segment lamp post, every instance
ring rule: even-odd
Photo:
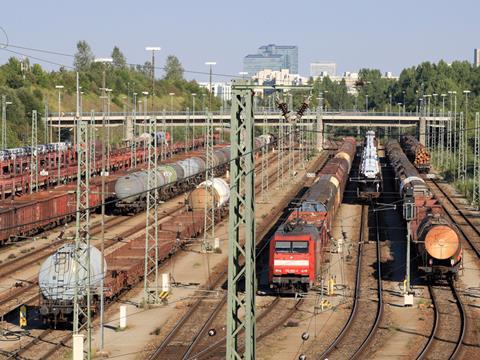
[[[61,90],[65,87],[62,85],[56,85],[55,87],[58,91],[58,141],[60,144],[61,140]],[[61,159],[60,148],[58,144],[57,149],[57,156],[58,160],[57,167],[57,184],[61,183],[60,182],[61,174]]]
[[[403,114],[405,115],[406,110],[405,99],[406,95],[406,91],[402,91],[403,95]]]
[[[151,51],[152,53],[151,73],[152,85],[152,94],[151,109],[153,112],[154,108],[155,86],[155,51],[159,51],[162,49],[159,47],[152,46],[149,46],[145,47],[146,52],[147,51]]]
[[[369,97],[367,93],[365,96],[365,110],[368,114],[368,97]]]
[[[195,99],[197,94],[195,93],[193,93],[191,94],[192,98],[192,140],[195,140]]]
[[[398,138],[400,141],[401,129],[401,122],[400,118],[401,114],[401,109],[402,103],[400,102],[397,103],[398,109],[399,122],[398,131]]]
[[[6,101],[6,96],[2,94],[2,129],[1,138],[2,142],[1,145],[1,149],[6,149],[7,147],[7,136],[6,138],[7,130],[7,106],[12,104],[12,102],[10,101]]]
[[[170,129],[171,145],[172,145],[170,148],[170,158],[172,155],[172,148],[174,140],[173,129],[173,98],[175,95],[175,93],[171,92],[170,94],[169,92],[170,100]]]
[[[108,88],[105,89],[105,90],[107,94],[107,141],[107,173],[109,172],[110,168],[110,158],[111,146],[110,125],[110,115],[111,99],[111,95],[112,89]]]
[[[389,97],[389,111],[391,115],[392,112],[392,95],[390,92]]]
[[[211,112],[212,110],[212,70],[214,65],[215,67],[216,63],[217,62],[211,61],[207,61],[209,62],[205,62],[205,65],[209,66],[209,108]]]
[[[106,166],[105,149],[104,145],[105,141],[104,138],[101,143],[102,145],[102,162],[101,202],[101,249],[102,259],[104,258],[105,226],[105,186]],[[112,58],[96,58],[94,61],[102,64],[102,115],[102,136],[105,136],[106,108],[105,102],[106,90],[106,64],[114,62]],[[101,261],[101,272],[102,276],[101,281],[100,288],[100,351],[103,351],[104,347],[104,278],[105,270],[103,261]],[[109,138],[108,141],[108,145],[109,147]]]
[[[465,109],[464,130],[464,134],[463,136],[465,148],[464,150],[465,158],[465,166],[464,179],[466,182],[467,178],[467,172],[466,170],[468,166],[468,128],[469,130],[468,121],[468,99],[469,93],[472,91],[468,90],[464,90],[463,92],[465,95]]]

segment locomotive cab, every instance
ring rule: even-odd
[[[306,291],[315,283],[315,258],[316,246],[318,243],[318,233],[315,228],[311,226],[307,226],[308,230],[306,232],[304,226],[302,230],[297,229],[290,231],[283,229],[277,232],[270,243],[270,272],[269,270],[271,288],[282,289],[288,289],[296,291]]]

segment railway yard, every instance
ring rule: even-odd
[[[0,306],[1,318],[0,357],[7,359],[58,359],[86,357],[125,359],[223,359],[233,347],[240,353],[250,346],[246,322],[235,331],[236,342],[232,346],[232,321],[238,325],[249,316],[231,304],[231,268],[248,267],[247,249],[241,258],[232,258],[232,236],[245,247],[252,238],[253,294],[246,273],[238,278],[237,298],[251,292],[255,317],[256,359],[431,359],[480,358],[480,213],[432,168],[429,151],[414,135],[379,139],[371,128],[358,136],[340,136],[320,144],[295,126],[284,102],[277,104],[287,124],[284,130],[270,126],[246,141],[244,133],[236,139],[233,125],[229,136],[209,128],[201,137],[169,143],[170,134],[156,129],[129,147],[112,152],[107,170],[101,152],[87,158],[96,160],[89,164],[80,145],[44,146],[40,163],[44,171],[34,187],[27,172],[33,153],[4,152],[0,182]],[[237,207],[228,204],[239,187],[244,194],[251,190],[253,228],[242,227],[234,236],[232,223],[247,212],[247,200]],[[235,167],[247,166],[235,149],[240,144],[240,151],[251,148],[243,157],[251,160],[252,184],[235,185],[239,177]],[[305,101],[295,121],[300,121],[309,101]],[[82,346],[78,356],[78,335]]]

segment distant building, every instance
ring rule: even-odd
[[[283,69],[279,71],[268,69],[264,69],[255,74],[252,78],[255,83],[259,85],[285,85],[289,86],[306,85],[308,81],[308,77],[303,77],[297,74],[291,74],[288,69]],[[263,94],[263,90],[256,90],[256,93]],[[270,90],[265,90],[265,95],[272,91]]]
[[[231,84],[229,83],[217,82],[212,82],[212,86],[213,94],[214,96],[219,98],[223,101],[230,101],[231,99]],[[199,86],[207,89],[209,88],[210,84],[209,82],[201,82],[200,81]]]
[[[319,62],[315,62],[310,64],[310,76],[314,78],[321,77],[329,76],[331,78],[336,76],[336,67],[337,67],[336,63]]]
[[[474,66],[480,66],[480,48],[476,48],[478,49],[474,49]]]
[[[275,71],[279,71],[283,69],[288,69],[291,74],[298,74],[298,47],[293,45],[280,45],[270,44],[259,47],[257,54],[250,54],[244,57],[243,70],[251,76],[265,69],[269,69]]]

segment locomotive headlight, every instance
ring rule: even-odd
[[[451,265],[452,266],[453,266],[455,262],[455,261],[452,257],[450,261]]]
[[[433,259],[430,258],[429,261],[429,262],[430,267],[433,263]]]

